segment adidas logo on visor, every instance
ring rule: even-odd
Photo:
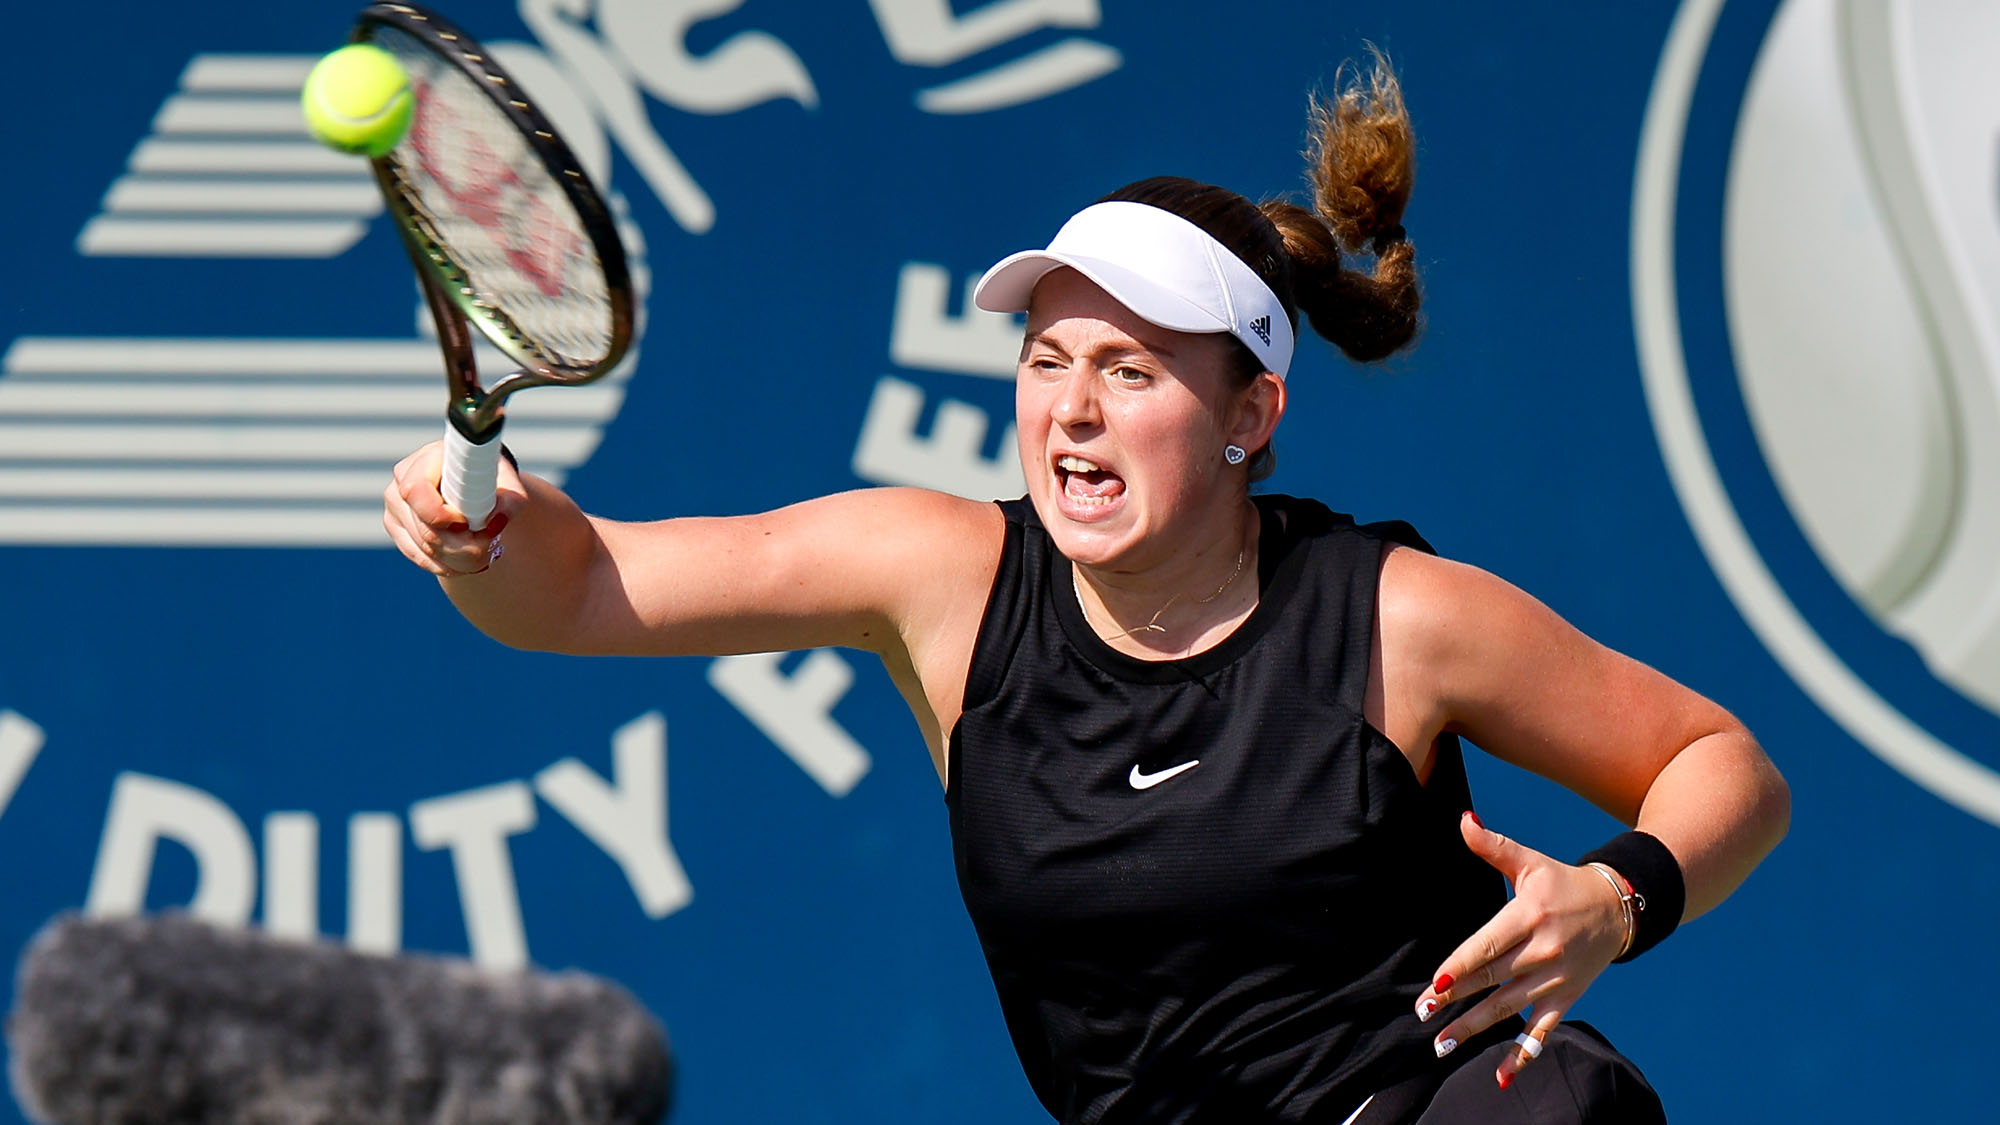
[[[1262,316],[1251,322],[1249,326],[1254,333],[1266,344],[1270,344],[1270,316]]]

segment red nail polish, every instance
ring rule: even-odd
[[[1440,973],[1433,984],[1433,993],[1442,994],[1450,990],[1454,982],[1454,978],[1449,973]]]
[[[1501,1072],[1498,1077],[1498,1085],[1500,1089],[1505,1090],[1511,1085],[1514,1075],[1509,1072]]]
[[[1470,819],[1476,827],[1484,828],[1483,822],[1476,812],[1468,810],[1463,814],[1466,818]]]

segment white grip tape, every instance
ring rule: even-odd
[[[475,531],[484,529],[495,506],[498,481],[501,443],[497,433],[485,444],[473,444],[453,426],[446,424],[441,492],[446,502],[465,516],[470,528]]]
[[[1529,1059],[1539,1058],[1543,1048],[1543,1044],[1528,1033],[1522,1033],[1515,1038],[1514,1042],[1520,1047],[1523,1054]]]

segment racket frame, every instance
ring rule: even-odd
[[[396,150],[370,160],[374,178],[416,272],[437,331],[448,386],[446,484],[445,493],[478,530],[491,510],[506,397],[531,386],[587,384],[612,370],[629,349],[635,322],[634,297],[626,256],[613,219],[598,190],[552,124],[481,44],[444,18],[414,3],[379,2],[362,9],[349,37],[353,43],[371,42],[375,28],[387,28],[407,35],[464,76],[501,111],[571,205],[602,271],[610,304],[610,338],[605,356],[581,366],[553,357],[523,331],[505,309],[482,299],[414,192],[406,189]],[[519,368],[488,387],[481,385],[468,326],[474,328]]]

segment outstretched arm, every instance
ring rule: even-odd
[[[587,516],[559,488],[503,465],[497,519],[485,532],[470,533],[437,493],[438,455],[431,445],[401,462],[385,495],[385,527],[406,556],[435,575],[464,616],[494,639],[516,647],[587,654],[708,655],[840,645],[888,653],[936,633],[969,599],[975,615],[990,580],[1002,529],[994,506],[916,489],[873,489],[820,498],[758,515],[626,523]],[[494,541],[504,542],[505,556],[494,560]]]

